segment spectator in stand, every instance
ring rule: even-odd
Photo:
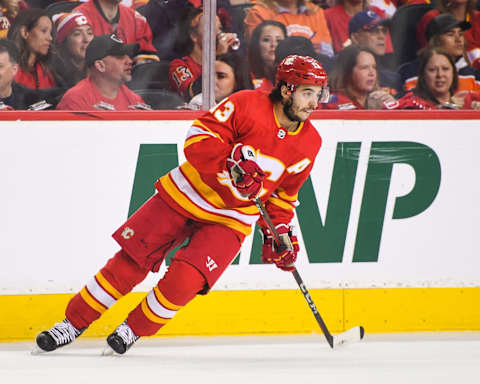
[[[12,41],[2,38],[0,41],[0,111],[9,110],[26,110],[24,109],[40,110],[56,106],[58,93],[52,92],[51,90],[45,91],[36,91],[19,84],[13,80],[19,68],[18,61],[18,52],[16,46]]]
[[[476,9],[478,4],[477,0],[440,0],[436,2],[438,10],[442,13],[448,13],[454,16],[456,20],[460,22],[464,21],[471,23],[471,28],[465,32],[466,48],[466,56],[470,65],[480,70],[480,11]]]
[[[19,68],[15,77],[15,81],[28,87],[33,89],[60,88],[64,87],[65,81],[57,71],[54,63],[58,58],[55,52],[53,37],[53,24],[46,10],[31,8],[19,13],[11,27],[8,33],[8,39],[14,42],[19,52]]]
[[[191,7],[202,8],[202,0],[186,0],[164,1],[152,0],[148,1],[144,9],[144,14],[153,34],[153,43],[161,60],[171,60],[183,56],[174,51],[176,25],[179,21],[178,19],[185,9]],[[232,23],[232,18],[230,12],[231,7],[229,0],[217,0],[217,13],[224,29],[230,32],[230,28]]]
[[[287,36],[287,31],[285,25],[279,22],[272,20],[265,20],[256,27],[253,32],[250,40],[248,52],[248,60],[255,88],[260,87],[265,80],[269,81],[273,86],[276,70],[275,63],[275,50],[281,40],[284,40]]]
[[[66,80],[68,88],[70,88],[86,77],[87,67],[86,69],[85,58],[86,48],[94,36],[91,26],[91,23],[86,16],[80,13],[62,13],[52,16],[57,33],[57,45],[60,59],[57,63],[58,73],[64,73],[62,77]]]
[[[376,62],[374,52],[369,48],[356,45],[351,45],[340,52],[336,59],[330,78],[330,87],[332,94],[328,103],[323,106],[327,109],[382,109],[384,103],[394,102],[396,100],[387,92],[378,88],[378,75]]]
[[[452,15],[447,13],[437,15],[437,17],[434,12],[429,22],[425,24],[425,35],[428,47],[433,48],[439,48],[448,53],[454,62],[458,73],[458,91],[468,91],[472,90],[476,91],[480,90],[480,71],[468,65],[464,58],[465,48],[465,43],[464,32],[470,28],[470,23],[456,20]],[[413,61],[404,64],[398,69],[403,85],[404,91],[408,91],[414,88],[418,80],[419,66],[420,57]]]
[[[182,96],[187,103],[192,97],[201,92],[202,88],[202,74],[203,14],[201,9],[190,7],[185,9],[184,13],[179,18],[180,22],[177,25],[175,51],[180,53],[183,57],[179,59],[174,59],[170,64],[169,72],[170,82],[170,88]],[[217,15],[217,22],[216,26],[217,36],[216,56],[227,53],[238,40],[236,34],[222,32],[222,26],[220,20]]]
[[[135,64],[159,60],[155,49],[152,42],[152,32],[145,18],[133,9],[119,3],[119,0],[90,0],[75,8],[75,12],[83,13],[92,23],[93,32],[95,36],[106,34],[114,34],[121,38],[126,44],[138,43],[140,48],[134,60]]]
[[[31,7],[25,2],[21,0],[0,0],[0,6],[1,10],[0,13],[0,38],[5,38],[11,25],[18,14],[20,12]]]
[[[325,16],[330,33],[332,37],[333,47],[335,53],[339,52],[345,47],[351,44],[349,37],[349,24],[350,20],[354,15],[363,10],[371,10],[378,14],[381,18],[385,18],[385,13],[380,9],[374,6],[368,6],[368,2],[365,0],[336,0],[336,5],[325,10]],[[390,36],[388,33],[386,44],[386,53],[391,53],[393,49]]]
[[[246,89],[253,89],[252,81],[245,61],[235,52],[230,51],[225,54],[216,57],[215,80],[215,102],[218,103],[235,92]],[[192,98],[191,100],[187,105],[187,109],[202,109],[203,98],[201,93]]]
[[[334,53],[332,46],[332,39],[328,28],[323,9],[311,0],[258,0],[255,4],[249,11],[244,20],[246,38],[250,39],[255,28],[264,20],[275,20],[282,23],[287,27],[287,36],[302,36],[311,40],[317,53],[323,54],[332,57]]]
[[[390,19],[385,19],[381,17],[373,11],[360,11],[352,17],[349,23],[349,33],[352,44],[360,45],[368,47],[374,52],[377,64],[379,86],[394,95],[402,89],[402,83],[400,77],[397,73],[389,69],[390,66],[384,64],[389,61],[393,63],[393,54],[386,54],[388,29],[390,26]]]
[[[127,45],[115,34],[95,36],[88,46],[86,52],[86,64],[89,70],[89,76],[67,91],[58,105],[56,109],[65,110],[90,111],[99,110],[115,111],[138,110],[152,109],[143,102],[142,98],[126,87],[125,83],[131,80],[132,57],[136,54],[139,48],[137,43]]]
[[[454,96],[458,89],[458,76],[453,58],[448,52],[436,47],[432,47],[425,50],[420,57],[419,76],[417,84],[415,88],[397,101],[385,104],[385,109],[480,109],[480,93],[473,91],[466,91]]]

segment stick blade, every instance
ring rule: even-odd
[[[334,335],[333,338],[333,346],[332,348],[338,347],[347,343],[356,342],[360,341],[364,336],[364,329],[361,325],[356,327],[352,328],[340,334]]]

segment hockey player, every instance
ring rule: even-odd
[[[119,354],[125,353],[139,337],[153,335],[174,317],[177,312],[198,294],[207,294],[237,254],[244,239],[251,231],[251,227],[259,218],[259,211],[252,200],[257,197],[262,200],[286,247],[275,247],[273,238],[263,222],[259,223],[263,231],[262,262],[274,263],[282,270],[291,271],[299,250],[297,239],[292,233],[289,224],[293,216],[299,189],[308,177],[321,144],[321,138],[308,118],[326,92],[327,76],[320,64],[310,57],[288,56],[278,66],[276,77],[277,84],[270,95],[254,90],[244,90],[231,95],[194,122],[188,133],[184,146],[186,161],[155,182],[157,192],[112,235],[121,248],[68,304],[64,321],[39,334],[36,341],[42,351],[51,351],[74,341],[94,321],[145,278],[150,271],[157,272],[168,251],[189,238],[189,242],[176,253],[168,270],[158,283],[107,339],[109,346]]]

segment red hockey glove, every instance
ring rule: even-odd
[[[256,162],[256,159],[254,151],[251,147],[243,145],[240,143],[235,145],[230,156],[227,160],[227,167],[234,185],[242,195],[250,199],[255,198],[261,190],[265,174]]]
[[[267,227],[262,229],[263,240],[262,253],[262,263],[274,263],[279,268],[285,271],[292,272],[295,268],[293,264],[296,260],[299,249],[298,240],[296,236],[292,232],[291,227],[285,224],[280,224],[276,226],[281,242],[280,248],[277,244],[270,230]]]

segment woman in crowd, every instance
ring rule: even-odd
[[[419,74],[418,81],[416,87],[396,102],[385,105],[385,109],[480,109],[480,93],[473,91],[466,91],[456,94],[458,87],[458,74],[452,57],[445,51],[440,48],[432,47],[423,52],[420,59]]]
[[[311,0],[258,0],[247,14],[244,21],[245,27],[245,35],[248,41],[250,39],[255,28],[264,20],[273,20],[278,21],[285,25],[288,32],[288,36],[302,36],[311,40],[317,53],[326,55],[330,57],[334,54],[332,43],[332,39],[328,28],[323,9],[315,2]]]
[[[395,100],[388,92],[378,89],[378,76],[376,60],[373,52],[369,48],[356,45],[352,45],[342,50],[336,58],[330,78],[330,87],[332,94],[328,103],[323,106],[327,109],[381,109],[384,103],[394,102]]]
[[[177,27],[175,47],[175,51],[185,55],[181,58],[172,60],[169,70],[170,84],[170,88],[174,91],[178,92],[187,102],[195,95],[201,92],[202,87],[201,83],[202,65],[203,21],[203,15],[202,10],[198,8],[188,7],[180,17]],[[217,33],[217,41],[216,54],[219,55],[236,48],[235,45],[239,41],[235,33],[223,33],[220,21],[217,15],[216,31]]]
[[[273,86],[274,80],[276,69],[274,65],[275,57],[275,50],[281,40],[284,40],[287,36],[286,28],[281,22],[270,20],[265,20],[255,28],[251,37],[248,52],[248,59],[252,75],[255,88],[260,87],[263,81],[270,81]]]
[[[228,52],[225,54],[216,57],[215,78],[215,102],[218,103],[235,92],[245,89],[253,89],[253,85],[246,64],[236,52]],[[186,107],[189,109],[200,109],[202,106],[202,95],[201,93],[193,97]]]
[[[57,59],[55,52],[53,26],[52,22],[47,12],[43,9],[31,8],[19,13],[12,25],[8,33],[8,38],[14,42],[19,52],[19,69],[14,80],[19,83],[33,89],[39,89],[59,87],[64,87],[64,81],[56,70],[54,64]]]
[[[61,13],[53,16],[53,19],[57,34],[57,43],[60,59],[57,64],[58,73],[61,73],[69,88],[73,86],[86,77],[86,69],[85,58],[86,48],[94,36],[90,22],[85,15],[78,13]]]

